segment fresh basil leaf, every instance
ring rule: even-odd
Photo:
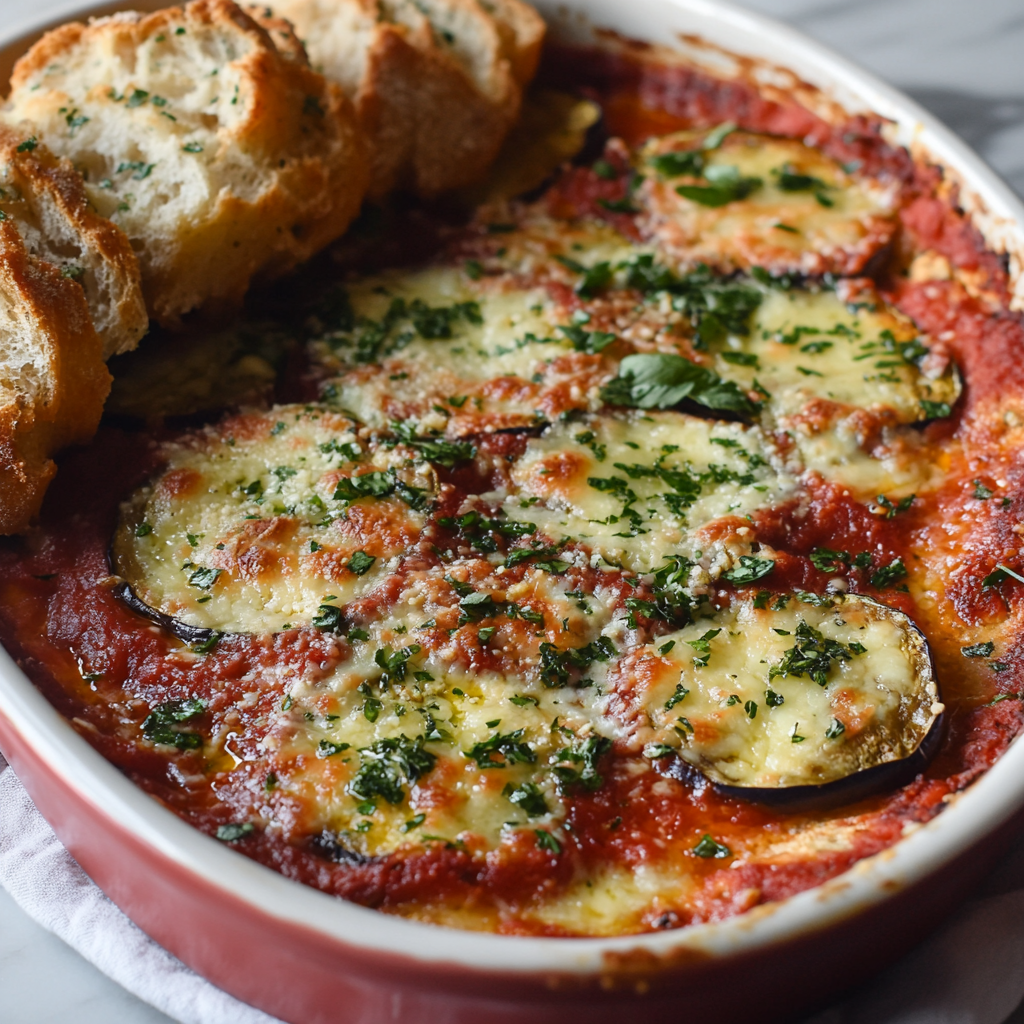
[[[648,409],[672,407],[687,399],[711,409],[753,414],[757,411],[757,404],[751,401],[740,387],[733,382],[723,380],[719,375],[678,355],[662,353],[641,353],[627,356],[620,362],[619,376],[608,382],[601,390],[601,398],[610,404]]]

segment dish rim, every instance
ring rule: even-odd
[[[605,971],[609,960],[638,952],[668,964],[684,962],[687,955],[730,957],[753,952],[842,922],[926,878],[987,837],[1024,805],[1024,746],[1019,735],[992,767],[927,824],[908,826],[904,837],[890,848],[858,862],[842,875],[787,899],[726,919],[665,932],[584,938],[507,936],[415,922],[350,903],[289,879],[233,851],[187,824],[132,783],[78,734],[0,646],[0,714],[71,791],[182,868],[261,913],[375,954],[404,956],[422,965],[441,964],[505,974],[591,974]],[[735,52],[801,69],[800,78],[838,98],[853,113],[850,100],[894,122],[898,141],[948,170],[963,186],[963,204],[991,247],[1007,253],[1018,296],[1024,301],[1024,205],[969,146],[913,101],[816,41],[777,21],[718,0],[634,0],[625,11],[619,0],[542,0],[536,5],[555,28],[574,37],[585,31],[579,19],[649,41],[668,42],[684,28]],[[16,47],[18,54],[39,33],[70,18],[125,9],[153,10],[167,5],[156,0],[132,4],[94,4],[68,0],[39,19],[27,18],[0,33],[0,74]]]

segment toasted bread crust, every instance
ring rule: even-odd
[[[101,339],[93,328],[83,289],[54,265],[29,254],[15,220],[0,220],[0,535],[23,531],[38,512],[45,490],[56,469],[51,456],[65,445],[88,440],[97,428],[111,379],[103,360]],[[14,357],[29,349],[32,361]]]
[[[43,145],[33,141],[32,126],[10,126],[0,123],[0,211],[17,222],[29,252],[56,265],[67,276],[76,280],[84,287],[94,326],[103,340],[105,358],[134,348],[147,329],[148,317],[142,295],[138,263],[127,237],[115,224],[90,209],[81,177],[66,160],[59,159]]]
[[[86,173],[90,200],[128,234],[140,260],[144,294],[152,317],[171,324],[187,311],[210,302],[239,302],[254,275],[277,275],[295,266],[342,233],[359,208],[370,172],[355,116],[341,89],[310,69],[297,42],[283,37],[280,26],[263,27],[229,0],[197,0],[150,15],[121,14],[89,23],[65,25],[42,38],[15,67],[7,113],[39,125],[44,139]]]
[[[273,12],[292,21],[308,47],[313,64],[342,85],[353,100],[371,144],[373,164],[371,195],[377,198],[399,186],[427,196],[477,182],[496,155],[519,111],[523,88],[535,72],[544,33],[543,20],[520,0],[505,0],[486,9],[476,0],[437,0],[431,3],[385,5],[377,0],[277,0]]]

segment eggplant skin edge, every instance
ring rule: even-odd
[[[384,858],[363,854],[346,847],[340,840],[338,834],[325,828],[321,833],[311,838],[308,842],[309,849],[317,855],[338,864],[360,867],[381,862]]]
[[[934,719],[928,731],[914,752],[903,758],[875,765],[828,783],[787,787],[738,787],[711,782],[712,787],[722,795],[739,800],[797,813],[825,810],[845,805],[851,805],[883,792],[896,790],[924,772],[939,750],[945,737],[947,716],[944,711]]]
[[[209,642],[213,637],[227,635],[223,632],[212,628],[192,626],[178,619],[158,611],[140,599],[128,582],[123,582],[114,589],[114,594],[134,612],[162,627],[177,638],[190,645]]]
[[[904,757],[863,768],[849,775],[826,783],[776,787],[734,786],[716,781],[677,755],[672,758],[675,768],[667,773],[677,778],[681,766],[698,774],[721,795],[738,800],[793,813],[815,812],[853,804],[881,793],[898,789],[925,771],[940,749],[946,733],[948,713],[944,710],[934,717],[927,731],[913,752]],[[918,664],[924,662],[929,680],[934,687],[936,701],[941,702],[941,692],[925,635],[912,619],[888,605],[864,595],[850,595],[849,599],[882,609],[884,613],[898,616],[906,620]]]

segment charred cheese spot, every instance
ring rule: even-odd
[[[308,624],[323,614],[321,606],[338,607],[377,584],[387,573],[388,560],[416,544],[425,523],[424,507],[435,485],[429,465],[411,464],[395,450],[360,442],[351,420],[315,407],[284,406],[264,414],[234,418],[166,448],[164,469],[125,504],[113,545],[115,567],[145,604],[188,625],[234,632],[261,632]]]
[[[760,789],[827,784],[874,766],[904,759],[917,749],[942,710],[925,640],[905,615],[864,599],[849,597],[826,608],[791,600],[785,609],[772,610],[744,602],[659,639],[620,663],[612,704],[633,729],[633,742],[655,757],[673,752],[718,784]]]
[[[857,274],[877,251],[889,243],[894,231],[894,190],[867,179],[855,179],[822,153],[797,141],[737,132],[730,133],[716,149],[702,150],[706,132],[686,132],[657,139],[642,154],[650,176],[641,191],[643,227],[673,264],[686,270],[701,262],[726,271],[761,266],[776,272]],[[733,189],[736,198],[729,198],[730,180],[748,183]],[[699,190],[690,195],[706,198],[702,201],[679,193],[678,188]]]
[[[674,412],[595,417],[556,425],[531,442],[512,471],[517,490],[505,503],[507,515],[533,522],[548,538],[572,537],[592,551],[597,560],[645,573],[658,567],[667,555],[680,554],[713,567],[715,575],[726,569],[737,554],[749,552],[750,542],[741,518],[758,509],[771,507],[796,494],[796,483],[759,428],[708,421]],[[704,527],[728,517],[731,527],[710,541]]]
[[[894,424],[892,418],[827,402],[812,402],[798,414],[784,418],[783,424],[793,438],[805,468],[846,489],[860,501],[874,500],[879,493],[899,498],[922,493],[938,485],[947,468],[948,459],[925,455],[921,434],[911,428]]]

